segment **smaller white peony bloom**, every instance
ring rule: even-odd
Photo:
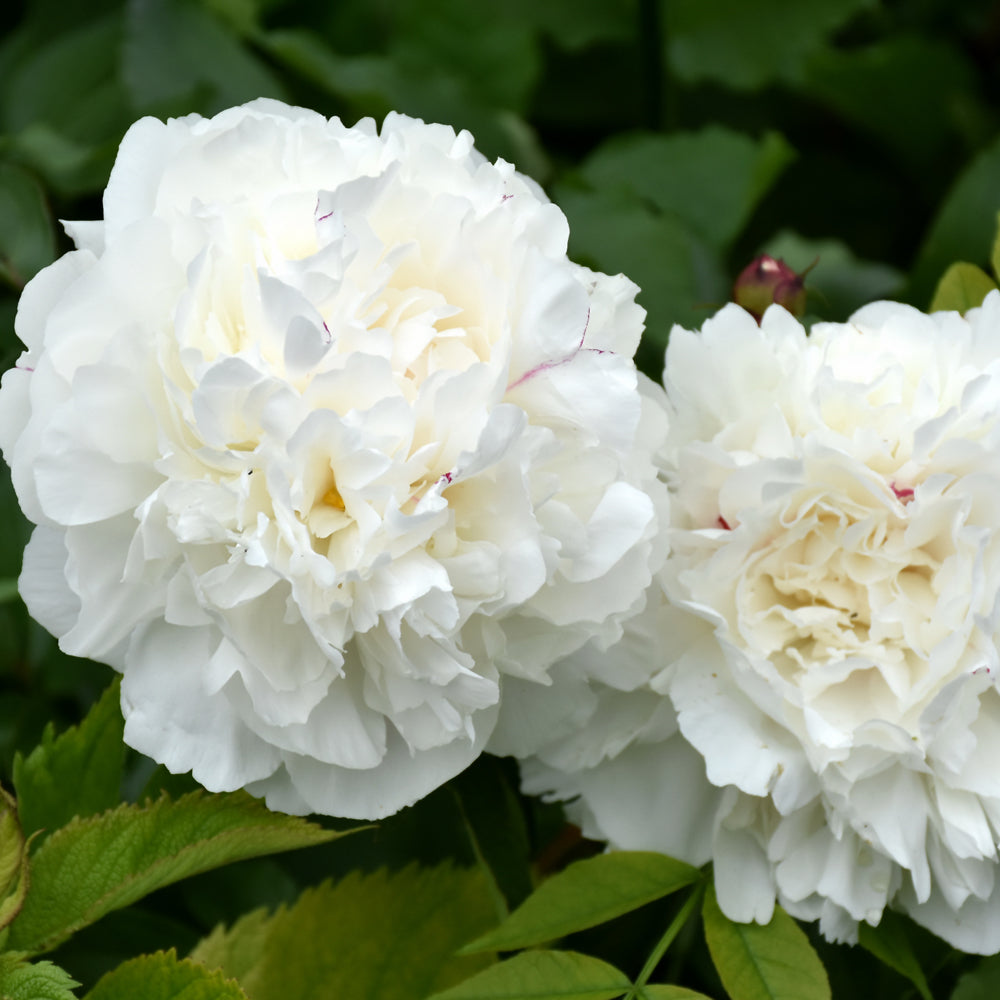
[[[125,136],[104,197],[104,221],[66,225],[79,248],[40,273],[23,292],[16,328],[27,349],[0,387],[0,441],[21,505],[37,527],[25,554],[21,588],[29,608],[70,653],[102,660],[121,671],[127,743],[216,791],[246,787],[280,809],[377,819],[415,801],[472,762],[493,733],[504,674],[547,685],[551,662],[589,641],[610,644],[644,600],[659,548],[653,447],[639,448],[641,410],[658,404],[648,385],[640,396],[633,361],[644,318],[631,281],[590,272],[566,259],[567,220],[532,181],[476,152],[470,134],[390,114],[379,133],[369,119],[351,128],[306,110],[260,100],[209,119],[141,120]]]
[[[664,371],[671,422],[663,463],[671,494],[671,551],[644,615],[629,624],[622,644],[600,659],[583,650],[552,670],[576,691],[571,722],[552,697],[539,710],[552,738],[538,738],[523,771],[527,790],[578,799],[572,808],[588,833],[626,849],[659,849],[699,865],[712,859],[720,905],[733,920],[767,922],[776,901],[835,940],[856,940],[859,921],[876,924],[892,905],[965,952],[1000,951],[1000,688],[1000,293],[993,292],[979,310],[929,315],[893,302],[868,305],[845,324],[819,324],[810,335],[781,307],[769,308],[760,326],[737,306],[726,306],[697,333],[673,329]]]

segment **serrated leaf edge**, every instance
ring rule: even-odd
[[[159,869],[176,863],[179,858],[212,844],[223,842],[246,832],[247,827],[273,828],[266,821],[227,829],[206,838],[187,842],[177,852],[161,858],[152,864],[118,883],[110,890],[92,902],[83,918],[63,927],[60,931],[32,944],[30,954],[39,954],[49,950],[107,913],[138,901],[143,895],[110,906],[106,905],[108,899],[119,895],[128,885],[149,877]],[[123,803],[114,809],[86,817],[78,817],[51,834],[44,842],[32,860],[37,866],[53,844],[58,846],[67,837],[86,827],[97,827],[115,814],[132,811],[146,814],[171,805],[183,809],[183,804],[195,799],[207,801],[213,798],[240,798],[247,804],[254,804],[262,810],[261,816],[267,816],[266,807],[258,800],[244,792],[221,793],[208,793],[197,789],[175,800],[164,792],[155,800],[149,800],[143,805]],[[285,820],[292,820],[314,831],[316,838],[310,843],[297,846],[314,846],[328,842],[353,831],[326,830],[302,817],[285,816]],[[191,877],[217,867],[214,863],[192,869],[181,878]],[[259,851],[241,855],[238,860],[245,860],[275,852],[266,848]],[[173,879],[161,885],[167,885],[181,879]]]

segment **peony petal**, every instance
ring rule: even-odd
[[[716,892],[720,908],[729,919],[742,923],[753,922],[768,924],[773,916],[775,898],[774,875],[765,853],[754,834],[746,829],[729,829],[724,821],[716,830],[712,848]]]
[[[385,756],[378,768],[355,770],[325,765],[311,758],[294,756],[287,757],[285,763],[296,792],[313,812],[328,813],[353,818],[379,819],[392,814],[413,803],[469,765],[483,749],[495,722],[496,709],[489,709],[475,716],[475,739],[467,741],[457,741],[413,755],[401,737],[388,731]],[[249,788],[256,794],[265,794],[272,808],[280,807],[281,797],[272,798],[266,781]]]
[[[65,541],[65,531],[38,525],[34,530],[24,552],[23,565],[18,584],[20,594],[32,617],[55,636],[60,637],[72,629],[80,614],[81,600],[68,584],[66,573],[68,554]]]
[[[281,763],[280,751],[249,731],[222,693],[207,694],[198,680],[218,641],[211,628],[180,628],[153,621],[133,633],[126,656],[124,677],[122,683],[122,706],[125,717],[125,742],[165,765],[173,774],[191,771],[196,780],[216,791],[234,790],[272,774]]]
[[[126,737],[134,747],[217,790],[248,786],[276,807],[372,818],[403,808],[468,765],[484,748],[498,719],[503,673],[543,686],[553,662],[590,641],[603,650],[645,604],[644,591],[666,553],[653,523],[666,504],[653,456],[667,430],[663,393],[638,379],[631,357],[642,329],[634,284],[581,269],[566,258],[568,223],[538,185],[475,151],[471,134],[397,115],[351,127],[307,110],[261,99],[214,116],[137,121],[122,143],[105,195],[103,222],[66,224],[81,249],[41,272],[23,294],[16,328],[29,349],[0,386],[0,440],[20,503],[40,528],[28,551],[23,585],[30,604],[72,653],[106,659],[122,670]],[[625,747],[619,726],[673,727],[669,703],[622,698],[597,711],[603,753]]]

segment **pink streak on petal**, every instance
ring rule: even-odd
[[[906,504],[910,503],[914,498],[914,490],[908,487],[898,488],[894,481],[889,485],[894,494],[901,503]]]
[[[543,362],[528,371],[507,386],[507,391],[512,390],[541,372],[560,366],[572,361],[583,349],[595,353],[601,354],[609,353],[601,349],[583,348],[592,312],[588,306],[587,316],[579,342],[574,350],[568,355],[560,359]]]

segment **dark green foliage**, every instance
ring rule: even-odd
[[[24,0],[0,10],[0,370],[12,365],[22,349],[13,326],[22,285],[70,244],[56,220],[99,218],[102,192],[121,136],[142,115],[206,114],[266,94],[348,120],[396,110],[470,129],[487,157],[505,156],[546,187],[571,222],[570,253],[581,263],[634,278],[649,316],[640,365],[657,378],[671,325],[697,326],[729,298],[734,277],[760,251],[781,257],[806,280],[808,317],[837,320],[878,296],[962,310],[976,304],[996,276],[1000,172],[1000,35],[992,2],[833,0],[512,0],[502,5],[433,0]],[[165,951],[187,951],[217,923],[230,926],[209,939],[228,963],[256,931],[272,933],[251,974],[276,995],[282,988],[280,944],[322,920],[322,903],[364,895],[395,906],[393,890],[461,895],[458,920],[441,922],[452,944],[467,943],[527,899],[546,909],[559,881],[531,896],[542,875],[595,846],[561,847],[556,808],[522,801],[511,762],[484,760],[409,810],[333,844],[318,827],[290,827],[257,837],[258,850],[238,849],[231,837],[217,855],[187,825],[219,821],[220,800],[197,796],[175,811],[191,782],[123,752],[114,690],[98,701],[111,669],[67,656],[28,618],[15,587],[28,531],[4,466],[0,476],[0,782],[17,789],[20,821],[36,866],[35,899],[12,925],[6,944],[37,951],[63,942],[53,957],[89,989],[100,974],[143,951],[159,953],[125,966],[91,995],[116,998],[155,976],[170,996],[240,996],[237,988]],[[599,903],[600,928],[575,933],[568,947],[589,953],[529,952],[486,973],[484,991],[447,994],[497,997],[530,966],[542,977],[576,977],[585,996],[692,997],[669,978],[717,997],[734,982],[740,953],[790,947],[815,971],[811,946],[787,917],[744,933],[707,905],[708,948],[694,918],[673,928],[695,874]],[[830,976],[833,997],[992,997],[1000,981],[997,960],[962,957],[900,917],[862,932],[861,948],[836,947],[811,939]],[[0,995],[72,998],[72,980],[56,965],[32,963],[0,953]],[[429,989],[444,989],[488,957],[424,968]],[[95,863],[114,837],[131,846],[142,875]],[[648,986],[635,979],[661,934],[677,934]],[[181,831],[174,853],[141,838],[152,829]],[[300,980],[312,989],[324,968],[314,954]],[[229,830],[263,810],[241,799]],[[196,875],[209,865],[275,851]],[[281,851],[292,843],[314,843],[296,854]],[[558,934],[589,925],[562,921]]]

